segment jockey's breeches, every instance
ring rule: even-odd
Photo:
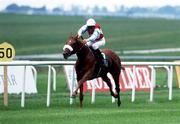
[[[98,41],[94,42],[95,43],[91,42],[87,42],[87,44],[90,48],[90,46],[95,50],[100,48],[100,47],[105,45],[105,38],[104,37]]]

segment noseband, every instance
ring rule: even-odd
[[[69,45],[64,45],[63,50],[67,49],[66,48],[70,50],[71,53],[73,50],[73,48]]]

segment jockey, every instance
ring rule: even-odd
[[[103,59],[103,57],[99,49],[99,47],[104,46],[105,44],[105,40],[101,27],[100,29],[100,25],[97,23],[96,23],[94,19],[91,18],[87,20],[85,25],[82,26],[78,31],[78,38],[79,38],[86,32],[88,32],[89,36],[89,38],[83,40],[83,43],[88,46],[89,46],[89,47],[92,51],[94,55],[98,61],[101,67],[102,66],[107,66],[107,62]]]

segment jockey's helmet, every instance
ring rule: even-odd
[[[95,20],[91,18],[87,20],[86,23],[87,26],[95,26],[96,24]]]

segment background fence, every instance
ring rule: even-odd
[[[1,61],[0,66],[20,66],[24,65],[25,67],[28,66],[48,66],[48,73],[47,90],[47,103],[46,101],[47,106],[50,106],[51,82],[51,74],[53,69],[52,68],[53,65],[74,65],[75,63],[75,61],[13,61],[11,62],[2,62]],[[168,78],[169,96],[169,100],[173,99],[172,98],[172,85],[173,77],[172,79],[173,73],[173,66],[179,66],[180,64],[180,62],[122,62],[122,65],[133,65],[135,70],[135,67],[136,65],[140,66],[142,65],[151,66],[152,68],[156,68],[158,66],[165,66],[167,69],[168,74]],[[21,96],[21,107],[24,107],[25,103],[25,93],[24,89],[25,85],[25,74],[27,73],[24,73],[24,81],[22,87],[23,85]],[[153,99],[153,92],[154,88],[152,84],[151,86],[150,91],[150,101],[154,100]],[[135,99],[135,88],[136,87],[132,86],[132,101],[136,100]],[[152,75],[156,75],[155,74],[154,70]],[[155,79],[153,79],[154,82],[155,84]],[[55,72],[54,70],[53,72]],[[54,75],[53,77],[55,77]]]

